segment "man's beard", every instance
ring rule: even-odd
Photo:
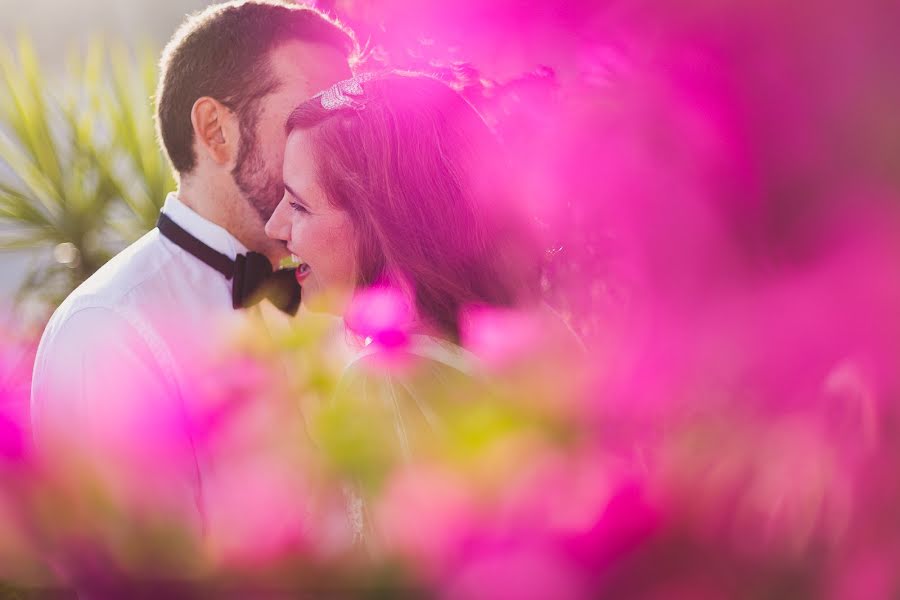
[[[270,173],[258,148],[255,132],[255,123],[249,123],[247,128],[241,126],[241,141],[235,166],[232,171],[232,176],[238,188],[244,197],[258,214],[263,224],[267,223],[284,194],[280,175],[274,176]]]

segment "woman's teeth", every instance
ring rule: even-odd
[[[279,269],[292,268],[296,268],[301,262],[299,258],[295,254],[291,254],[287,257],[282,258],[278,266]]]

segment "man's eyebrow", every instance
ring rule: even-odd
[[[299,200],[301,199],[297,193],[285,182],[283,182],[284,187],[287,192],[296,199]]]

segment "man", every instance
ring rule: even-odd
[[[158,133],[179,180],[178,190],[166,199],[158,226],[109,262],[70,295],[52,316],[40,343],[33,376],[32,421],[37,448],[51,458],[74,448],[88,456],[93,469],[112,469],[117,477],[132,476],[124,485],[139,485],[163,505],[191,504],[201,528],[207,527],[206,465],[187,424],[185,404],[193,386],[189,363],[208,341],[202,329],[246,303],[239,286],[270,268],[262,256],[277,266],[287,253],[283,244],[267,238],[263,228],[283,194],[281,175],[286,119],[294,105],[350,75],[348,62],[356,47],[349,33],[314,9],[264,0],[217,4],[187,19],[164,50],[156,99]]]

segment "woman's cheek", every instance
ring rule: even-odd
[[[302,244],[304,239],[302,222],[298,216],[294,216],[291,229],[291,244],[302,260],[303,260],[303,256],[301,252],[302,248]]]

